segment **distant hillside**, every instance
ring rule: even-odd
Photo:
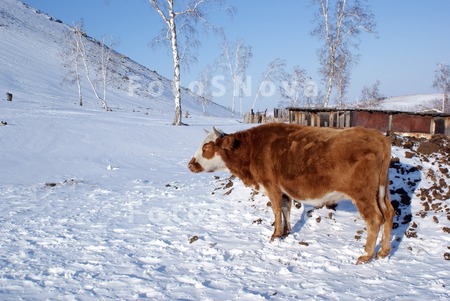
[[[7,92],[14,93],[14,101],[26,101],[49,106],[56,106],[65,104],[78,105],[78,94],[76,84],[67,82],[68,69],[63,67],[65,60],[63,54],[67,48],[66,35],[72,31],[71,27],[52,17],[17,0],[1,0],[0,5],[0,99],[4,99]],[[165,78],[132,60],[125,55],[113,51],[108,73],[107,96],[108,105],[114,110],[123,110],[152,111],[171,114],[173,110],[172,82]],[[182,90],[182,103],[183,111],[192,114],[202,114],[203,110],[200,97],[186,89]],[[89,37],[88,32],[84,39],[86,46],[90,51],[91,69],[94,73],[98,73],[100,69],[100,43]],[[85,106],[91,109],[101,108],[85,76],[83,76],[81,83]],[[224,107],[209,101],[206,106],[206,114],[221,117],[230,117],[230,112]]]
[[[441,103],[443,96],[443,94],[413,94],[415,95],[410,95],[391,97],[387,98],[382,105],[382,109],[389,110],[407,111],[412,112],[419,112],[432,110],[434,102]]]

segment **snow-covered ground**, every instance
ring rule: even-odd
[[[364,223],[350,201],[343,201],[335,211],[304,206],[293,210],[293,234],[284,240],[270,243],[273,216],[266,197],[254,195],[237,180],[228,180],[228,174],[191,174],[185,166],[204,137],[203,129],[216,125],[229,132],[245,127],[230,119],[195,116],[189,120],[189,127],[174,127],[170,125],[170,117],[132,112],[107,112],[100,110],[87,110],[68,105],[64,106],[19,101],[0,103],[0,118],[9,124],[0,128],[0,232],[0,299],[50,299],[79,300],[114,299],[128,300],[142,298],[165,300],[277,300],[300,299],[357,300],[447,300],[450,296],[450,263],[443,258],[450,245],[449,235],[441,229],[450,225],[445,212],[429,214],[424,219],[415,215],[423,209],[418,196],[420,189],[432,186],[428,170],[434,170],[450,184],[433,162],[421,162],[417,156],[406,160],[404,148],[394,146],[392,154],[400,159],[397,168],[391,168],[392,200],[400,200],[400,195],[393,191],[403,188],[412,199],[411,206],[403,206],[393,238],[393,250],[389,259],[375,261],[362,266],[355,266],[356,258],[362,253],[365,239]],[[417,238],[404,236],[413,221],[417,224]],[[403,223],[407,214],[412,214],[412,222]],[[411,167],[423,165],[422,171]],[[437,216],[439,224],[432,219]]]
[[[200,107],[194,98],[185,95],[192,117],[185,120],[187,127],[173,127],[170,97],[154,100],[120,89],[111,91],[112,112],[106,112],[92,100],[80,108],[73,99],[76,87],[61,86],[59,78],[63,73],[45,45],[55,46],[53,35],[42,43],[43,35],[37,38],[29,27],[39,29],[43,20],[62,26],[41,14],[31,14],[14,0],[3,0],[0,4],[0,120],[8,123],[0,128],[0,300],[11,300],[353,300],[450,300],[450,288],[449,250],[450,240],[448,159],[436,153],[426,158],[417,152],[418,141],[406,148],[393,146],[393,156],[400,160],[391,167],[391,197],[398,207],[392,239],[393,250],[390,257],[360,266],[355,265],[357,257],[362,254],[366,237],[363,221],[350,201],[344,201],[334,210],[304,206],[292,211],[293,232],[288,238],[270,243],[273,218],[267,197],[254,194],[237,179],[229,179],[229,174],[191,174],[186,164],[204,139],[204,130],[216,125],[228,133],[249,127],[225,116],[229,114],[221,107],[211,105],[209,114],[223,117],[202,116]],[[14,93],[13,102],[4,99],[6,91]],[[431,207],[424,211],[427,197]],[[52,33],[60,30],[49,26]],[[21,34],[31,35],[27,41]]]

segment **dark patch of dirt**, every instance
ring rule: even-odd
[[[65,180],[62,182],[46,182],[44,186],[48,188],[50,188],[62,186],[71,185],[75,185],[79,183],[79,181],[75,179],[68,179],[70,180]]]
[[[439,152],[439,151],[441,148],[440,146],[434,143],[430,142],[422,142],[417,149],[417,152],[423,155],[431,155],[431,154]]]
[[[195,235],[193,236],[189,239],[189,243],[191,244],[199,239],[199,237]]]

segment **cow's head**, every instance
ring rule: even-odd
[[[227,135],[223,132],[213,127],[213,131],[206,133],[208,133],[200,148],[196,152],[190,161],[188,165],[189,170],[194,173],[205,172],[211,172],[223,170],[228,170],[227,166],[218,152],[218,147],[216,141],[221,140]]]

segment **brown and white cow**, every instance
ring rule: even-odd
[[[358,258],[357,264],[370,261],[373,257],[379,230],[383,226],[381,247],[377,257],[387,257],[390,253],[390,243],[394,211],[390,201],[388,187],[389,183],[388,174],[391,152],[390,143],[384,135],[375,130],[360,128],[337,129],[299,126],[290,124],[274,123],[259,126],[231,134],[226,134],[214,128],[207,136],[201,147],[190,161],[187,167],[193,172],[212,172],[220,170],[228,170],[243,181],[245,185],[262,192],[270,198],[275,219],[275,228],[271,240],[289,235],[291,229],[290,222],[291,199],[295,199],[304,203],[318,206],[344,199],[352,200],[365,221],[368,233],[365,248],[365,254]]]

